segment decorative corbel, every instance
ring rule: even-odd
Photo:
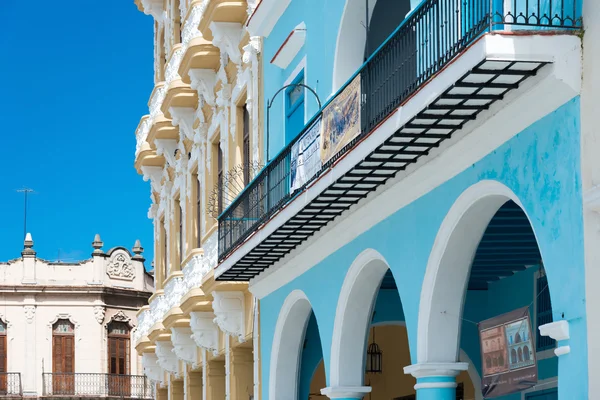
[[[241,24],[233,22],[211,22],[210,27],[213,34],[213,44],[220,49],[221,53],[225,53],[235,64],[240,64],[241,60],[241,56],[239,46],[243,33]]]
[[[152,353],[142,353],[142,365],[144,373],[151,381],[158,382],[162,382],[164,378],[164,374],[163,370],[158,363],[158,358],[156,354]]]
[[[204,101],[212,107],[214,107],[215,103],[214,89],[217,81],[217,77],[215,71],[208,69],[197,69],[191,69],[189,73],[191,84],[190,86],[198,92],[198,96]]]
[[[155,139],[156,146],[158,155],[163,155],[167,161],[170,166],[175,166],[175,152],[177,148],[177,141],[173,139]]]
[[[183,132],[183,137],[187,138],[191,140],[193,137],[193,125],[195,117],[195,109],[191,107],[170,107],[169,111],[172,117],[172,125],[180,127],[180,133]]]
[[[245,297],[243,292],[239,291],[216,291],[212,293],[215,300],[212,303],[215,316],[214,322],[218,325],[220,329],[228,335],[237,337],[240,342],[245,342],[245,319],[244,315]]]
[[[196,311],[194,312],[190,312],[190,323],[193,334],[191,336],[197,346],[211,352],[216,356],[218,353],[218,336],[219,334],[218,327],[214,324],[215,314],[211,312],[200,312]]]
[[[160,185],[161,177],[163,169],[162,167],[154,166],[141,166],[141,170],[143,175],[143,180],[146,181],[150,180],[153,191],[160,192]]]
[[[177,376],[180,376],[181,372],[179,366],[179,362],[177,357],[174,352],[174,348],[171,341],[161,340],[156,342],[156,347],[155,351],[157,358],[157,364],[164,370]]]
[[[173,350],[177,357],[187,364],[191,364],[192,368],[197,368],[199,364],[197,348],[196,344],[192,338],[192,330],[188,327],[175,327],[171,328],[172,333],[171,338],[173,346]]]
[[[539,331],[542,336],[547,336],[557,341],[562,341],[570,339],[570,332],[569,325],[568,321],[564,320],[558,321],[542,325],[538,327]],[[557,347],[554,351],[557,356],[561,356],[570,352],[570,346],[568,345]]]

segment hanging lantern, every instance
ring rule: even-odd
[[[382,352],[379,347],[375,342],[375,331],[373,327],[373,341],[368,347],[366,363],[366,373],[382,373]]]

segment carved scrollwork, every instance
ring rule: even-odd
[[[240,342],[245,342],[245,324],[244,311],[245,297],[243,292],[239,291],[216,291],[212,293],[215,300],[212,303],[215,316],[214,321],[223,332],[231,336],[236,336]]]
[[[170,329],[172,330],[171,340],[174,348],[173,350],[177,357],[184,362],[191,365],[195,370],[199,365],[197,347],[192,337],[192,332],[191,328],[175,327]]]
[[[132,281],[135,277],[135,270],[130,257],[125,251],[119,250],[114,252],[111,256],[107,269],[107,273],[110,278],[124,280]]]
[[[215,355],[218,353],[218,334],[219,336],[218,328],[214,323],[215,314],[211,312],[190,312],[190,322],[192,333],[193,331],[192,338],[197,346],[211,352]]]

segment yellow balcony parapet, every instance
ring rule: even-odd
[[[178,72],[183,82],[187,84],[192,83],[188,72],[192,69],[211,69],[216,71],[219,67],[220,63],[220,52],[218,48],[214,46],[211,42],[202,37],[198,37],[191,39],[181,61]]]
[[[157,322],[157,323],[153,325],[148,334],[148,338],[151,342],[162,341],[170,340],[171,332],[165,328],[162,322]]]
[[[225,22],[244,23],[247,18],[247,2],[244,0],[211,0],[201,20],[198,28],[205,39],[212,41],[213,35],[210,29],[210,24],[213,22]]]
[[[141,338],[135,347],[136,350],[138,354],[147,353],[154,353],[155,351],[155,346],[153,342],[146,336]]]
[[[161,110],[166,118],[172,119],[169,108],[173,107],[183,107],[196,108],[198,103],[198,95],[196,90],[192,89],[190,85],[185,83],[180,79],[175,79],[169,84],[164,101],[161,106]]]
[[[182,309],[179,307],[175,307],[169,310],[163,319],[163,325],[166,329],[170,330],[172,328],[180,328],[178,327],[189,328],[190,326],[190,321],[189,316],[183,313]]]
[[[164,166],[165,162],[164,156],[156,154],[156,150],[153,150],[147,142],[144,142],[141,147],[141,150],[136,159],[134,166],[139,174],[143,174],[142,167],[160,167]]]
[[[179,128],[172,125],[172,120],[168,118],[163,115],[158,115],[153,119],[152,124],[149,130],[147,141],[151,147],[156,148],[155,139],[169,139],[178,140],[179,136]]]

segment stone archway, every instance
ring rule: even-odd
[[[307,326],[312,313],[312,307],[306,295],[301,290],[295,290],[288,295],[280,311],[275,329],[270,361],[269,394],[269,399],[286,400],[298,400],[300,368],[304,338]]]

